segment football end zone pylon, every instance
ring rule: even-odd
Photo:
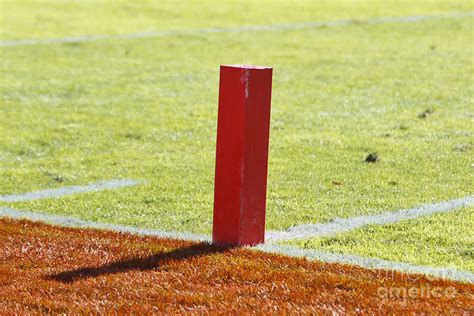
[[[263,243],[265,236],[265,218],[268,156],[272,79],[272,68],[267,67],[240,65],[221,65],[220,72],[217,138],[213,222],[213,244],[221,244],[237,246]]]

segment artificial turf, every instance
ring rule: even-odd
[[[91,220],[170,230],[211,233],[212,201],[219,64],[260,64],[274,67],[274,78],[269,167],[267,229],[280,230],[298,224],[330,221],[334,218],[377,213],[473,194],[472,107],[474,59],[473,36],[474,18],[466,17],[428,20],[406,23],[366,24],[362,22],[340,26],[291,30],[231,33],[185,34],[141,39],[10,47],[0,47],[1,78],[0,87],[0,195],[121,178],[142,179],[145,183],[137,187],[6,205],[22,209],[73,216]],[[94,34],[114,34],[156,30],[187,29],[389,16],[421,15],[474,10],[472,2],[463,1],[347,2],[299,1],[289,10],[287,1],[269,3],[238,2],[220,5],[170,2],[160,7],[144,2],[140,8],[130,2],[103,2],[26,3],[2,0],[1,33],[4,39],[45,38]],[[381,159],[375,163],[364,163],[366,155],[376,151]],[[467,215],[468,225],[474,226],[473,217]],[[93,14],[86,24],[82,16]]]
[[[0,314],[124,314],[245,312],[284,313],[334,313],[343,314],[363,311],[370,314],[401,313],[413,313],[458,314],[469,313],[474,289],[473,284],[465,284],[388,271],[368,270],[356,267],[315,262],[262,253],[245,249],[218,247],[178,240],[161,239],[153,237],[135,236],[107,231],[85,230],[55,227],[27,221],[0,220]]]

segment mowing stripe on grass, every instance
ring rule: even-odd
[[[359,216],[348,218],[337,218],[328,223],[316,224],[304,224],[292,227],[287,230],[282,232],[274,231],[268,231],[266,234],[267,240],[274,242],[297,239],[327,236],[349,231],[368,225],[383,225],[430,215],[437,213],[450,212],[462,206],[466,206],[474,204],[474,196],[469,196],[463,198],[445,201],[439,203],[423,205],[412,209],[405,209],[392,212],[387,212],[374,215]]]
[[[417,274],[421,274],[438,278],[446,279],[464,282],[474,283],[474,273],[448,268],[438,268],[411,264],[407,263],[390,261],[382,259],[356,256],[356,255],[332,253],[319,251],[310,249],[303,249],[292,246],[269,244],[264,244],[250,248],[270,253],[282,254],[293,257],[303,257],[314,260],[330,263],[350,264],[370,269],[374,269],[393,270],[397,271]]]
[[[296,257],[305,257],[312,260],[357,265],[365,268],[374,269],[386,269],[404,272],[424,274],[456,281],[474,283],[474,274],[469,272],[448,268],[436,268],[374,258],[361,257],[353,255],[322,252],[310,249],[303,249],[291,246],[271,244],[265,244],[249,248],[271,253],[286,255]],[[164,238],[171,238],[198,241],[211,242],[210,236],[187,233],[172,232],[138,228],[127,226],[100,223],[69,217],[36,213],[5,207],[0,207],[0,217],[8,217],[16,219],[25,219],[42,222],[54,225],[90,229],[104,229],[127,233],[154,236]]]
[[[137,185],[141,183],[141,181],[130,179],[124,179],[120,180],[116,180],[104,181],[90,184],[86,185],[72,186],[53,189],[49,189],[19,194],[4,195],[0,195],[0,202],[18,202],[49,198],[53,198],[80,193],[89,192],[100,191],[110,189],[115,189],[124,187],[128,187]]]
[[[280,31],[341,26],[353,24],[361,24],[372,25],[390,23],[410,23],[421,22],[427,20],[451,18],[456,18],[456,19],[474,16],[474,12],[471,11],[467,12],[456,12],[434,15],[423,15],[395,17],[382,17],[362,20],[348,19],[323,22],[311,22],[262,25],[219,28],[214,28],[192,29],[144,32],[127,34],[107,35],[90,35],[70,37],[42,39],[28,39],[6,40],[0,40],[0,46],[4,47],[51,44],[74,43],[87,42],[118,39],[122,40],[183,35],[203,34],[210,33],[233,33],[248,32],[271,31]]]

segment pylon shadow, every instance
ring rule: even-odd
[[[190,258],[208,255],[216,253],[225,253],[236,246],[218,245],[213,245],[206,243],[199,243],[188,247],[182,248],[167,252],[155,254],[144,258],[134,258],[117,261],[98,267],[89,267],[81,268],[50,275],[45,278],[65,283],[71,283],[81,279],[96,277],[103,275],[122,273],[133,270],[138,270],[143,271],[157,269],[168,261],[184,260]]]

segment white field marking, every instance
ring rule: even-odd
[[[0,207],[0,218],[7,217],[17,219],[25,219],[33,221],[42,222],[53,225],[60,226],[77,228],[92,229],[109,230],[127,233],[150,236],[196,241],[205,241],[210,242],[211,240],[208,236],[189,233],[172,232],[139,228],[128,226],[101,223],[83,220],[77,218],[71,217],[38,213],[6,207]]]
[[[270,244],[264,244],[250,248],[270,253],[281,254],[293,257],[304,257],[308,259],[330,263],[336,263],[354,265],[370,269],[375,269],[392,270],[402,272],[432,276],[436,278],[446,279],[463,282],[474,283],[474,274],[468,271],[464,271],[451,268],[438,268],[411,264],[407,263],[390,261],[382,259],[356,256],[356,255],[332,253],[309,249],[303,249],[291,246]],[[413,280],[414,277],[409,278]]]
[[[53,189],[49,189],[19,194],[0,195],[0,202],[17,202],[41,199],[49,198],[53,198],[80,193],[100,191],[110,189],[114,189],[138,185],[141,181],[130,179],[123,179],[121,180],[115,180],[105,181],[84,185],[72,186]]]
[[[295,257],[304,257],[312,260],[330,263],[336,263],[356,265],[364,268],[373,269],[385,269],[403,272],[423,274],[456,281],[474,283],[474,274],[470,272],[458,270],[450,268],[436,268],[391,261],[374,258],[361,257],[353,255],[331,253],[308,249],[303,249],[292,246],[269,244],[246,248],[262,251],[268,253],[273,253]],[[165,238],[170,238],[206,242],[210,243],[211,239],[209,236],[196,234],[164,231],[147,229],[142,229],[126,226],[93,222],[70,217],[44,214],[29,212],[6,207],[0,207],[0,218],[4,217],[18,219],[26,219],[50,224],[60,226],[89,229],[94,229],[109,230],[127,233]]]
[[[105,35],[89,35],[70,37],[42,39],[24,39],[0,40],[0,47],[5,47],[35,45],[89,42],[107,40],[127,40],[145,38],[200,34],[215,33],[235,33],[248,32],[271,31],[280,31],[341,26],[359,23],[360,24],[373,25],[389,23],[412,23],[438,19],[453,18],[457,19],[474,16],[474,11],[467,12],[456,12],[434,15],[423,15],[395,17],[381,17],[363,20],[347,19],[323,22],[310,22],[262,25],[216,28],[190,29],[143,32],[127,34]]]
[[[474,196],[469,196],[463,198],[445,201],[439,203],[423,205],[416,208],[400,210],[392,212],[386,212],[379,214],[353,217],[349,218],[337,218],[328,223],[314,224],[308,224],[298,225],[290,228],[286,231],[266,231],[266,240],[273,242],[314,237],[319,237],[332,235],[353,230],[368,225],[383,225],[398,222],[404,220],[413,219],[424,216],[428,216],[433,214],[452,211],[462,206],[467,206],[474,203]]]

